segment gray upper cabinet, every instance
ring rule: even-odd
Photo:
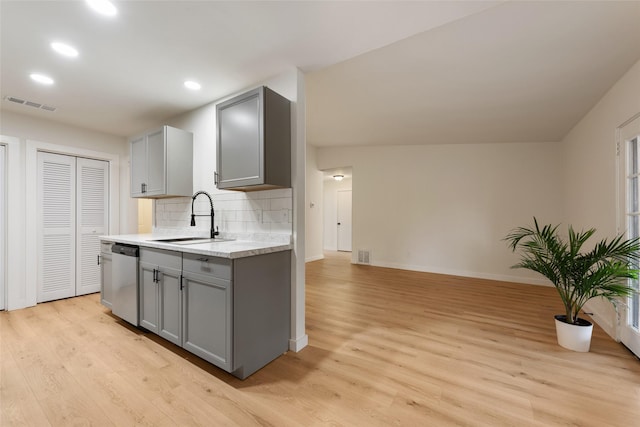
[[[291,186],[291,124],[290,101],[266,87],[260,87],[228,100],[217,105],[217,163],[216,182],[217,188],[244,191],[266,190],[276,188],[286,188]]]
[[[144,198],[155,198],[189,196],[193,195],[193,133],[168,126],[163,126],[130,139],[131,189],[131,197]]]

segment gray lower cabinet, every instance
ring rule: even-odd
[[[242,380],[286,352],[289,346],[291,308],[290,304],[291,282],[291,250],[262,255],[235,259],[233,265],[233,352],[234,365],[232,374]]]
[[[232,269],[232,261],[228,259],[203,255],[183,253],[183,334],[184,340],[183,347],[189,351],[225,370],[232,371],[232,338],[233,334],[232,311],[233,306]]]
[[[155,280],[156,274],[156,265],[146,262],[140,261],[139,266],[139,325],[148,330],[157,334],[159,333],[159,288]],[[140,254],[147,251],[145,249],[141,249]]]
[[[290,251],[286,251],[231,260],[225,258],[155,249],[140,248],[140,325],[239,378],[243,379],[287,351],[290,328]]]
[[[113,291],[112,284],[112,255],[111,250],[112,242],[101,242],[101,252],[98,259],[98,263],[100,264],[100,274],[101,294],[100,298],[101,304],[108,308],[112,308]]]
[[[181,306],[182,302],[181,281],[181,270],[164,266],[158,269],[158,280],[160,295],[159,299],[160,303],[159,312],[159,335],[177,345],[182,345],[182,313]]]
[[[157,249],[141,248],[140,253],[139,279],[140,299],[140,325],[177,345],[182,345],[182,313],[181,309],[182,299],[181,284],[182,254],[178,252]]]
[[[183,293],[184,321],[183,327],[184,339],[183,347],[187,350],[225,370],[232,371],[232,322],[231,311],[232,291],[230,281],[185,272]]]

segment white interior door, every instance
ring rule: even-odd
[[[4,310],[6,307],[6,284],[6,256],[7,252],[6,223],[6,161],[5,146],[0,144],[0,310]]]
[[[337,193],[337,242],[337,247],[338,251],[352,251],[352,190],[339,190]]]
[[[42,302],[69,297],[75,295],[75,275],[76,211],[75,207],[76,197],[76,159],[72,157],[42,152],[38,152],[37,185],[37,245],[38,251],[37,302]]]
[[[100,252],[100,244],[99,235],[108,235],[108,184],[109,180],[108,173],[108,162],[81,158],[77,158],[77,238],[76,245],[77,251],[75,295],[82,295],[100,291],[100,268],[97,262],[97,258]]]
[[[618,146],[620,157],[619,167],[620,171],[620,183],[619,188],[620,212],[625,215],[620,222],[624,229],[619,232],[626,232],[626,238],[640,238],[640,113],[632,120],[619,129]],[[631,351],[640,357],[640,299],[637,294],[629,298],[625,309],[620,311],[622,317],[621,322],[620,339]],[[640,289],[638,279],[631,282],[637,290]]]

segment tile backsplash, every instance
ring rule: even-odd
[[[244,192],[209,192],[213,200],[215,216],[215,224],[223,236],[266,235],[292,235],[292,188],[243,193]],[[196,216],[196,227],[190,227],[191,204],[192,199],[188,197],[161,199],[155,200],[155,211],[153,232],[158,234],[177,233],[185,233],[189,235],[207,235],[210,229],[210,208],[207,196],[201,195],[194,202],[194,213],[201,216]]]

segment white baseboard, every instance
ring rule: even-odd
[[[596,309],[595,305],[587,302],[583,308],[583,311],[590,314],[591,319],[607,333],[611,337],[615,340],[619,342],[621,338],[617,336],[617,326],[611,320],[611,316],[601,311]]]
[[[305,259],[305,263],[308,262],[310,262],[320,260],[325,258],[322,254],[320,255],[309,257]]]
[[[306,334],[301,337],[296,339],[290,339],[289,342],[289,350],[296,352],[298,352],[308,345],[308,335]]]
[[[526,278],[515,276],[486,273],[460,270],[443,268],[432,266],[418,266],[395,263],[375,262],[370,264],[374,266],[399,269],[440,274],[444,274],[464,277],[502,281],[536,285],[547,286],[553,286],[548,280],[541,278]]]

